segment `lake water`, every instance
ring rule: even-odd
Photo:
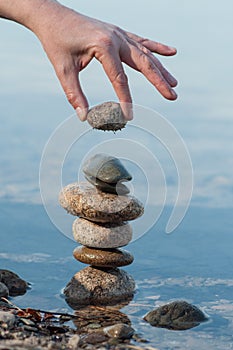
[[[139,152],[145,149],[152,152],[158,161],[153,161],[159,170],[155,176],[153,192],[156,199],[156,207],[149,200],[145,212],[156,213],[156,223],[141,238],[136,240],[127,247],[135,256],[135,262],[125,269],[133,276],[137,284],[137,292],[133,301],[121,311],[130,317],[134,329],[159,349],[233,349],[233,313],[232,238],[233,180],[232,174],[233,158],[232,153],[233,145],[232,136],[233,124],[232,73],[233,49],[231,44],[233,3],[225,0],[220,3],[196,1],[192,3],[163,1],[155,3],[148,0],[137,6],[121,0],[113,4],[103,0],[95,3],[88,1],[78,4],[74,1],[62,1],[67,5],[87,14],[119,25],[129,30],[175,46],[179,49],[176,58],[160,58],[179,80],[179,99],[175,102],[164,101],[138,73],[127,69],[135,104],[157,111],[169,121],[179,133],[187,146],[192,160],[194,181],[192,200],[187,213],[179,226],[169,236],[164,232],[174,206],[178,183],[176,169],[165,147],[148,134],[149,126],[145,114],[145,126],[147,134],[141,134],[133,125],[120,134],[103,136],[97,132],[89,132],[87,139],[79,139],[70,149],[65,159],[62,177],[62,185],[76,180],[84,153],[98,150],[101,143],[108,141],[115,153],[124,152],[118,145],[120,138],[126,139],[136,148],[135,139],[139,144]],[[16,24],[1,20],[0,25],[1,55],[0,90],[1,121],[0,155],[0,214],[1,232],[0,267],[15,271],[32,284],[32,289],[24,296],[15,298],[14,302],[19,306],[72,312],[60,292],[76,271],[84,266],[73,259],[72,252],[76,243],[65,236],[71,236],[69,226],[72,221],[60,208],[60,222],[65,222],[63,235],[50,220],[42,204],[39,183],[39,166],[44,147],[52,132],[74,112],[65,99],[50,65],[35,37],[28,31]],[[211,317],[209,322],[187,331],[177,332],[154,328],[142,321],[142,316],[154,307],[178,299],[184,299],[202,308]],[[116,98],[100,66],[94,62],[82,73],[82,83],[91,105]],[[144,187],[150,170],[141,169],[128,161],[129,166],[136,176],[133,183],[135,194],[145,202]],[[57,181],[58,153],[49,159],[52,168],[48,174],[48,183]],[[54,187],[46,198],[52,205],[59,208]],[[167,192],[165,204],[163,209],[164,182],[161,173],[165,175]],[[143,230],[147,225],[146,219],[142,218]],[[77,129],[81,124],[77,119]],[[157,125],[150,125],[153,130]]]

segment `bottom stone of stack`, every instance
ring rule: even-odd
[[[65,288],[64,293],[68,304],[74,304],[81,307],[85,305],[113,305],[124,300],[132,299],[135,291],[135,283],[132,277],[126,272],[117,268],[102,268],[89,266],[75,274]]]

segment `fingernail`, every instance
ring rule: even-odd
[[[169,50],[176,51],[178,50],[174,47],[168,46]]]
[[[120,103],[123,114],[125,119],[129,121],[133,119],[133,107],[132,103],[120,102],[122,103]]]
[[[173,90],[171,90],[171,93],[174,98],[177,98],[177,95],[175,91]]]
[[[76,113],[79,118],[81,121],[85,121],[87,117],[87,113],[88,109],[87,108],[83,108],[77,107],[76,109]]]

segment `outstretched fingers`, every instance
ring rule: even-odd
[[[138,46],[128,42],[125,46],[121,51],[121,60],[134,69],[140,71],[156,88],[164,97],[170,100],[174,100],[178,97],[172,87],[176,85],[176,79],[169,74],[161,64],[146,48]]]

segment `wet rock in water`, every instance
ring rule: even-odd
[[[143,318],[153,326],[176,330],[184,330],[192,328],[199,325],[202,321],[203,322],[207,321],[207,318],[203,312],[195,306],[190,304],[185,301],[174,301],[174,302],[164,305],[148,313],[148,314]]]
[[[8,328],[12,328],[14,326],[16,319],[14,315],[10,312],[2,311],[0,311],[0,323],[2,324],[6,324]]]
[[[87,118],[88,123],[95,129],[111,131],[116,131],[121,129],[124,128],[127,122],[124,118],[124,116],[121,109],[120,104],[115,102],[106,102],[92,108],[88,113]]]
[[[121,194],[125,194],[129,193],[129,189],[120,182],[124,181],[128,181],[132,180],[132,177],[123,165],[120,160],[115,157],[105,154],[101,153],[95,155],[89,159],[84,163],[83,169],[86,179],[100,190],[112,193]]]
[[[135,289],[135,283],[132,277],[124,271],[117,268],[100,268],[89,266],[75,274],[64,290],[64,294],[68,304],[85,305],[100,305],[113,304],[133,296]]]
[[[128,244],[132,239],[132,229],[129,224],[124,222],[120,224],[108,224],[110,223],[102,224],[97,224],[82,218],[79,218],[74,221],[73,226],[73,236],[75,240],[81,244],[89,247],[98,248],[115,248],[124,246]]]
[[[0,282],[0,297],[8,297],[9,295],[9,291],[7,287],[4,283]]]
[[[134,333],[134,329],[130,326],[126,324],[120,323],[114,325],[106,327],[103,330],[104,332],[108,337],[120,339],[128,339],[132,337]]]
[[[9,291],[9,295],[12,296],[16,296],[25,294],[28,288],[28,286],[27,282],[23,280],[16,274],[8,270],[0,270],[0,282],[4,283],[7,287]]]
[[[60,205],[71,214],[82,217],[95,222],[110,223],[117,223],[135,219],[142,215],[144,211],[143,206],[134,196],[120,196],[113,194],[98,191],[96,188],[86,183],[74,183],[68,185],[64,188],[62,190],[59,197]]]
[[[73,256],[79,261],[83,263],[89,264],[93,266],[106,267],[117,267],[124,266],[128,265],[132,263],[134,259],[132,255],[128,252],[124,250],[116,249],[107,249],[109,250],[97,249],[90,248],[83,246],[85,247],[77,247],[73,252]]]

